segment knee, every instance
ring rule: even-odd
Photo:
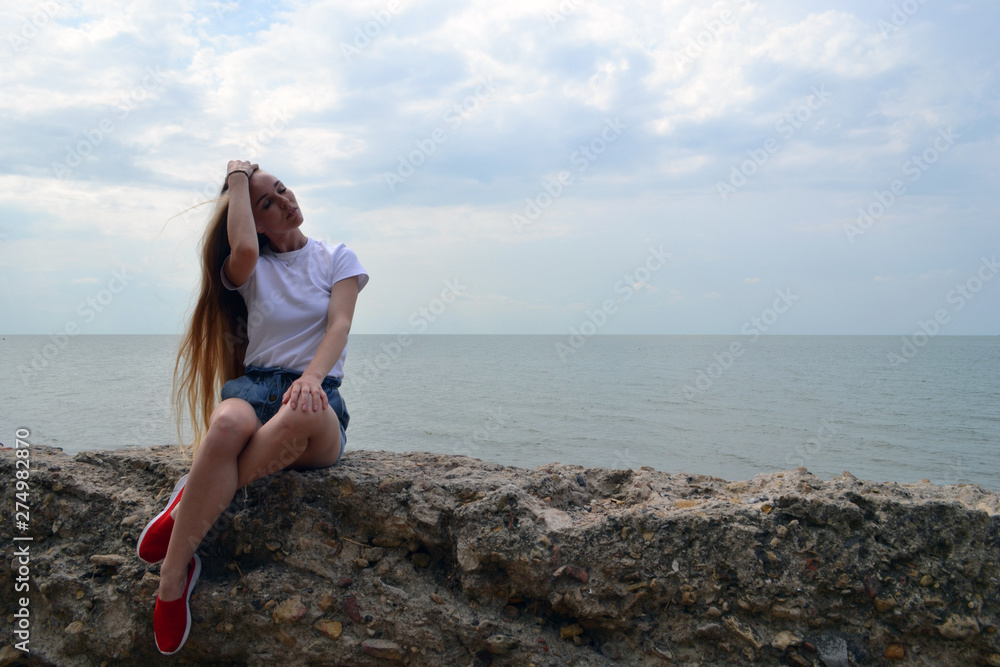
[[[210,420],[209,429],[202,444],[210,452],[219,453],[233,449],[237,455],[253,435],[257,427],[257,420],[255,412],[248,404],[242,406],[224,402],[214,411]]]

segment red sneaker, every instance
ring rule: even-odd
[[[188,475],[184,475],[176,484],[165,509],[161,512],[148,523],[140,535],[137,545],[137,554],[140,559],[151,564],[158,563],[165,558],[174,521],[170,514],[180,500]]]
[[[164,602],[157,597],[154,613],[154,632],[155,642],[159,651],[165,655],[171,655],[179,651],[186,641],[191,627],[191,617],[189,601],[201,569],[201,560],[195,553],[189,566],[187,586],[181,597],[175,600]]]

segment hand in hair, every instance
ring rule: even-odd
[[[254,171],[259,170],[259,165],[248,161],[234,160],[228,162],[226,180],[228,184],[229,177],[235,173],[242,173],[246,175],[248,181]]]

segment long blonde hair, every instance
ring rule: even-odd
[[[216,405],[221,387],[225,382],[243,375],[245,354],[247,346],[247,307],[239,293],[226,289],[221,280],[222,266],[231,251],[228,235],[229,188],[224,184],[200,246],[202,271],[200,293],[192,313],[189,326],[180,344],[173,377],[173,404],[179,437],[183,443],[182,422],[185,413],[189,416],[194,439],[190,444],[192,454],[196,451],[208,429],[210,417]],[[258,242],[261,250],[268,241],[265,236],[258,234]]]

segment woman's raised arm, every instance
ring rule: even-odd
[[[259,252],[257,234],[251,207],[249,188],[249,178],[259,166],[246,161],[229,161],[227,172],[227,184],[230,194],[227,229],[231,253],[223,265],[228,279],[235,287],[245,283],[253,272],[257,261]]]

